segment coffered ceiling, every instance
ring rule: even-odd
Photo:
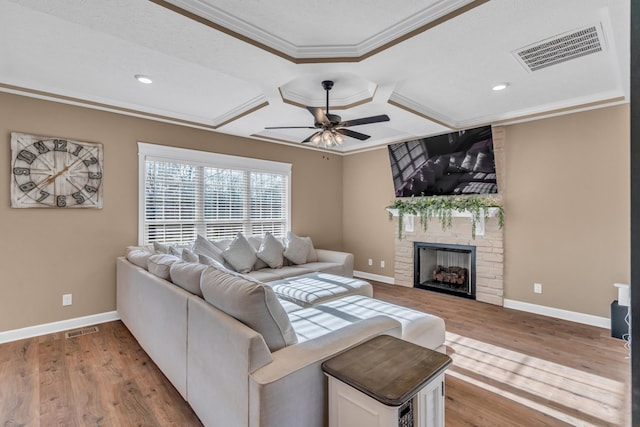
[[[49,0],[1,0],[0,5],[0,90],[192,126],[272,142],[297,145],[315,131],[311,129],[263,129],[268,126],[313,126],[313,117],[304,106],[325,107],[324,79],[336,82],[330,93],[330,108],[346,120],[386,113],[392,120],[350,128],[372,136],[364,142],[349,138],[337,150],[349,154],[390,143],[486,124],[508,123],[629,102],[629,2],[625,0],[405,0],[401,2],[370,0],[303,2],[296,0]],[[522,56],[537,49],[545,63],[539,68],[526,66]],[[133,78],[139,73],[153,78],[153,84],[144,85]],[[509,83],[504,91],[491,90],[497,83]],[[551,50],[562,58],[555,62]]]

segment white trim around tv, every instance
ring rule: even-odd
[[[75,318],[44,324],[28,327],[0,332],[0,344],[4,343],[53,333],[113,321],[120,319],[117,311],[112,311],[81,317]]]

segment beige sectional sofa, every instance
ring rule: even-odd
[[[290,267],[308,270],[303,274],[264,283],[247,274],[232,272],[217,263],[206,265],[160,254],[153,255],[130,249],[125,257],[117,258],[117,308],[122,321],[206,426],[243,427],[326,426],[326,382],[319,365],[326,359],[380,334],[390,334],[433,349],[444,351],[444,322],[440,318],[374,299],[371,286],[363,281],[333,274],[341,268],[351,276],[353,258],[350,254],[317,250],[318,263],[329,263],[324,271],[301,265]],[[158,262],[168,269],[158,268]]]

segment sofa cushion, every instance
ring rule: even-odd
[[[400,322],[402,326],[402,334],[400,338],[431,349],[436,349],[444,344],[445,336],[445,329],[444,320],[435,316],[372,298],[358,295],[354,296],[348,296],[311,307],[289,313],[289,318],[298,338],[298,342],[303,342],[331,332],[362,320],[382,315],[392,318]]]
[[[301,310],[305,307],[303,307],[290,301],[281,298],[277,298],[282,306],[287,313],[291,313],[300,310]]]
[[[371,297],[373,296],[373,288],[368,282],[358,279],[350,278],[324,273],[313,273],[302,275],[276,281],[269,284],[281,300],[283,299],[305,307],[316,305],[330,300],[350,295],[361,295]]]
[[[171,281],[176,285],[195,295],[202,297],[202,293],[200,287],[200,280],[202,273],[209,266],[198,263],[179,261],[172,263],[169,272]]]
[[[256,251],[242,233],[238,233],[236,237],[222,253],[224,260],[228,262],[234,270],[240,273],[248,273],[253,267],[257,260]]]
[[[130,262],[136,265],[145,269],[148,269],[148,263],[149,259],[153,254],[153,253],[140,249],[130,249],[132,250],[127,250],[126,257]]]
[[[298,265],[306,263],[310,248],[308,242],[304,239],[298,236],[291,232],[288,231],[286,239],[286,247],[283,253],[283,255],[293,263]]]
[[[311,262],[304,264],[304,267],[312,271],[316,272],[320,272],[332,274],[340,276],[345,276],[345,268],[344,264],[335,262]]]
[[[443,319],[439,317],[376,299],[355,295],[333,300],[314,307],[326,313],[332,313],[336,316],[341,317],[346,315],[360,319],[365,319],[380,315],[385,315],[399,321],[402,325],[402,339],[409,341],[427,348],[435,349],[444,344],[445,338],[445,324]]]
[[[202,273],[201,282],[201,289],[205,300],[215,307],[240,321],[261,334],[268,347],[272,352],[287,346],[297,343],[297,339],[286,312],[280,303],[272,289],[263,283],[253,280],[249,277],[225,271],[210,266]]]
[[[182,259],[174,255],[164,254],[154,254],[149,257],[148,266],[148,271],[156,276],[166,280],[170,279],[170,268],[172,264]]]
[[[265,283],[273,281],[280,280],[282,277],[273,272],[279,270],[272,270],[267,267],[267,268],[247,273],[245,274],[258,281]]]
[[[198,235],[192,249],[196,254],[201,255],[205,255],[219,262],[220,263],[224,263],[224,259],[222,255],[222,249],[212,243],[202,236]]]
[[[267,232],[261,244],[256,256],[266,263],[269,267],[275,269],[283,267],[283,256],[284,248],[281,242],[272,235],[271,233]]]
[[[297,276],[307,274],[315,272],[307,267],[307,264],[297,266],[287,266],[277,269],[264,269],[260,271],[267,272],[277,276],[278,280],[281,279]]]

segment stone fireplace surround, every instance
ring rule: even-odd
[[[427,232],[422,231],[420,224],[416,224],[413,232],[405,232],[401,241],[396,236],[395,243],[395,285],[413,287],[414,277],[414,256],[413,252],[414,242],[424,242],[476,246],[476,300],[497,305],[503,305],[504,254],[503,249],[503,232],[499,229],[497,218],[491,218],[486,221],[484,237],[477,235],[475,239],[471,239],[471,223],[470,218],[458,217],[452,220],[453,229],[442,231],[438,219],[431,220]]]
[[[422,230],[419,219],[415,218],[413,231],[404,231],[401,240],[395,235],[395,262],[394,279],[396,285],[413,287],[414,277],[414,257],[413,250],[414,242],[422,242],[476,246],[476,300],[502,306],[504,291],[504,237],[503,230],[499,228],[497,217],[486,219],[484,235],[478,235],[472,240],[471,225],[471,219],[467,217],[453,217],[451,229],[443,231],[438,219],[432,219],[426,231]],[[493,132],[494,158],[495,156],[498,191],[503,194],[506,185],[504,177],[505,170],[504,141],[504,128],[494,127]],[[493,197],[501,201],[501,195],[497,194]],[[397,216],[394,221],[397,230]]]

